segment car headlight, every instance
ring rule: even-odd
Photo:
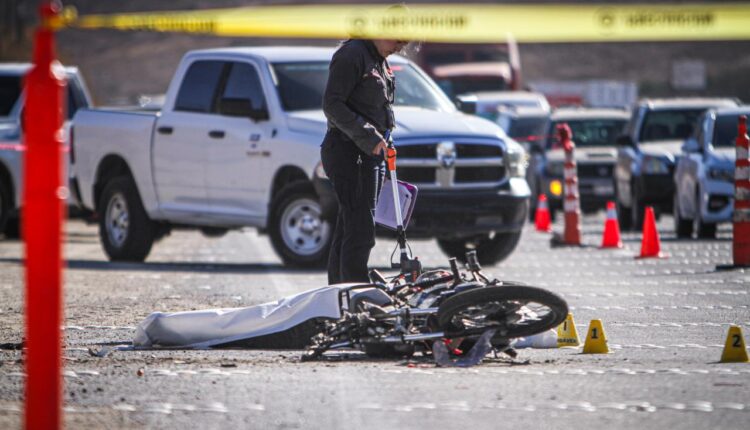
[[[522,146],[515,142],[511,141],[506,141],[507,145],[507,150],[504,159],[509,176],[514,177],[525,177],[527,164],[528,164],[527,156]]]
[[[642,172],[646,174],[669,174],[669,167],[666,162],[662,158],[650,156],[644,156],[642,166]]]
[[[322,162],[318,162],[314,170],[314,175],[319,178],[324,179],[328,179],[327,175],[323,166]]]
[[[708,174],[709,178],[720,181],[728,182],[732,183],[735,181],[734,174],[734,169],[727,169],[714,167],[709,169]]]

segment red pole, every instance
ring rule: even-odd
[[[738,126],[738,135],[736,139],[735,186],[735,195],[733,221],[733,262],[734,266],[750,266],[750,156],[749,152],[750,140],[747,133],[747,117],[743,115],[739,117]]]
[[[61,241],[64,191],[61,184],[62,171],[61,167],[63,143],[63,102],[65,83],[61,67],[55,60],[54,35],[49,22],[59,13],[59,8],[50,3],[40,7],[42,25],[36,30],[33,55],[33,67],[25,79],[26,103],[23,124],[23,136],[25,145],[23,209],[22,231],[26,246],[26,346],[25,429],[58,429],[62,427],[61,327],[62,315],[62,260]]]

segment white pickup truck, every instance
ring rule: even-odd
[[[23,92],[22,80],[33,65],[27,63],[0,63],[0,233],[7,238],[17,238],[20,234],[20,216],[23,185],[23,155],[25,149],[22,142],[22,133],[21,120],[25,98]],[[92,102],[82,76],[76,67],[64,67],[67,82],[65,127],[66,133],[71,119],[78,109],[89,107]],[[63,180],[67,180],[68,160],[64,158]],[[33,126],[33,118],[29,118],[28,126]]]
[[[143,261],[156,240],[175,227],[199,228],[208,236],[221,235],[229,229],[253,226],[270,235],[274,248],[287,265],[317,266],[325,262],[332,233],[330,222],[336,203],[319,162],[319,147],[327,128],[321,105],[333,48],[267,47],[201,50],[187,53],[176,71],[160,112],[105,110],[81,110],[75,115],[71,153],[74,177],[73,193],[83,207],[97,213],[104,250],[111,260]],[[490,122],[460,113],[425,74],[406,59],[397,56],[390,61],[398,82],[394,138],[399,149],[399,177],[419,185],[420,193],[408,234],[438,238],[442,248],[453,255],[475,246],[485,262],[495,262],[509,255],[517,244],[528,208],[529,189],[524,179],[524,150]]]

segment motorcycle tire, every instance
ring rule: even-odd
[[[496,337],[513,338],[534,335],[556,327],[564,321],[568,313],[568,306],[565,300],[557,294],[540,288],[528,286],[506,285],[508,286],[493,286],[465,291],[450,297],[440,304],[437,314],[438,324],[446,333],[447,337],[468,336],[481,333],[489,329],[496,329]],[[516,321],[510,321],[506,317],[523,307],[540,314],[536,317],[529,319],[522,318]]]

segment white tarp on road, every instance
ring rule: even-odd
[[[204,348],[284,331],[313,318],[340,318],[339,292],[352,284],[341,284],[311,290],[273,302],[249,307],[177,312],[170,313],[154,312],[138,325],[133,343],[135,347],[171,347]]]

